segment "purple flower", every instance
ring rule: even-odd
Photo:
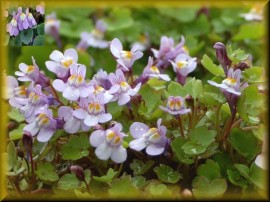
[[[73,112],[74,116],[78,118],[79,119],[84,120],[84,124],[88,126],[94,126],[98,124],[99,123],[104,123],[109,121],[112,119],[112,115],[110,113],[106,113],[105,108],[106,100],[105,102],[104,96],[103,94],[99,94],[96,96],[92,94],[90,94],[89,97],[82,99],[81,98],[79,104],[81,108],[77,109]]]
[[[190,112],[191,110],[187,108],[186,108],[184,99],[180,96],[170,96],[167,101],[167,105],[166,107],[162,106],[160,106],[160,109],[169,113],[173,115],[177,115],[186,114]]]
[[[131,50],[132,51],[127,51],[123,50],[123,47],[119,39],[116,38],[112,40],[110,45],[110,49],[112,53],[117,59],[117,63],[120,65],[127,71],[132,68],[132,66],[135,61],[143,56],[143,53],[137,49],[139,48],[138,46],[134,46]]]
[[[103,94],[105,102],[107,103],[110,102],[113,97],[112,95],[108,93],[109,92],[105,90],[102,86],[98,85],[98,82],[94,80],[91,80],[90,83],[90,93],[93,93],[96,97],[99,94]]]
[[[124,162],[127,158],[127,153],[126,149],[122,146],[123,137],[127,135],[122,132],[122,126],[120,123],[116,123],[114,126],[106,130],[107,131],[101,130],[97,130],[95,131],[91,134],[89,139],[92,146],[96,147],[95,152],[96,156],[100,159],[103,160],[107,160],[110,158],[116,163],[120,163]]]
[[[40,142],[45,142],[49,141],[55,131],[56,131],[57,127],[57,123],[55,119],[53,118],[53,114],[51,109],[47,109],[47,107],[43,109],[38,111],[37,112],[35,116],[35,120],[24,127],[23,131],[26,132],[30,133],[33,136],[37,135],[37,140]]]
[[[43,74],[39,71],[39,68],[36,63],[33,57],[32,58],[33,65],[28,65],[24,63],[20,63],[19,65],[19,69],[22,71],[16,71],[15,74],[16,75],[18,76],[18,80],[21,81],[25,82],[28,81],[32,81],[36,83],[37,84],[41,85],[42,87],[46,87],[48,86],[50,82],[49,78],[48,78]]]
[[[78,45],[77,48],[77,49],[84,50],[88,48],[90,45],[90,47],[101,48],[101,49],[109,47],[108,46],[108,42],[104,40],[104,34],[106,30],[106,26],[103,20],[98,20],[96,23],[95,29],[92,30],[91,33],[85,32],[81,33],[81,40]]]
[[[28,7],[26,10],[26,15],[28,23],[30,28],[34,27],[37,23],[35,19],[32,14],[31,12],[30,14]]]
[[[40,4],[36,6],[36,11],[43,15],[44,15],[45,11],[45,7],[43,2],[40,3]]]
[[[153,65],[153,58],[151,57],[149,57],[147,66],[145,68],[143,72],[143,75],[145,75],[150,78],[156,78],[166,81],[170,81],[170,77],[166,74],[161,74],[157,66]]]
[[[25,13],[22,12],[22,7],[19,7],[18,10],[18,14],[17,12],[18,18],[18,26],[19,30],[27,29],[29,26],[28,20],[27,19],[27,15],[26,17]]]
[[[232,69],[231,67],[228,72],[227,78],[223,80],[221,84],[219,84],[213,81],[209,80],[208,83],[214,86],[218,87],[222,89],[222,91],[225,91],[236,95],[239,96],[241,95],[241,91],[240,89],[241,85],[240,81],[241,77],[241,70],[238,69],[234,71],[233,67]]]
[[[191,72],[196,68],[197,64],[196,59],[198,58],[191,58],[189,55],[185,54],[179,54],[175,59],[175,61],[170,61],[172,65],[174,70],[177,74],[177,78],[179,83],[183,85],[185,84],[185,82],[187,75]]]
[[[126,80],[123,73],[120,69],[116,69],[116,74],[112,73],[109,74],[109,80],[111,81],[112,85],[111,89],[108,92],[113,95],[113,97],[112,101],[114,101],[118,100],[118,104],[121,105],[127,104],[130,100],[131,98],[129,97],[136,95],[139,90],[141,86],[141,83],[138,83],[135,88],[132,89],[126,81]]]
[[[9,99],[9,104],[13,107],[20,109],[22,107],[27,104],[27,91],[25,86],[19,86],[18,82],[16,78],[12,76],[7,76],[7,92],[5,98],[8,99]]]
[[[26,105],[20,108],[21,113],[24,114],[25,118],[25,119],[27,122],[31,122],[33,121],[35,116],[35,112],[41,109],[44,109],[45,105],[48,104],[48,100],[46,95],[44,94],[43,93],[40,85],[36,85],[35,87],[29,90],[30,91],[27,102],[28,101]]]
[[[60,51],[56,50],[54,50],[50,55],[50,59],[53,61],[46,61],[45,63],[49,71],[50,71],[56,74],[58,78],[64,78],[69,76],[69,69],[71,65],[77,63],[78,59],[78,55],[75,49],[67,49],[63,55]]]
[[[224,44],[220,42],[216,42],[214,46],[214,49],[216,49],[216,56],[219,62],[222,66],[225,73],[225,75],[227,75],[228,69],[230,66],[232,62],[229,58],[228,59],[226,48]]]
[[[56,18],[56,14],[54,13],[50,13],[52,14],[46,15],[45,24],[45,28],[44,26],[45,33],[49,34],[54,36],[54,33],[59,33],[60,23],[60,21]]]
[[[62,92],[63,92],[63,97],[64,97],[69,100],[74,101],[75,101],[80,97],[84,98],[88,96],[90,93],[90,87],[85,81],[86,68],[84,65],[72,64],[70,67],[70,74],[71,74],[66,83],[59,79],[54,80],[53,82],[53,86],[57,91]]]
[[[185,40],[183,36],[181,37],[181,41],[175,48],[174,46],[174,42],[173,38],[165,37],[167,36],[162,36],[161,38],[160,45],[160,49],[158,50],[151,48],[153,49],[151,49],[153,53],[155,58],[157,59],[157,63],[156,65],[161,68],[165,68],[169,66],[170,63],[169,60],[174,60],[175,57],[181,53],[186,53],[186,51],[184,47]]]
[[[146,125],[143,123],[137,122],[133,123],[130,127],[130,132],[132,136],[136,140],[132,140],[129,144],[130,148],[136,150],[136,151],[140,151],[146,148],[146,154],[154,156],[159,155],[163,153],[167,144],[169,143],[169,139],[166,136],[166,134],[167,130],[165,126],[161,126],[162,119],[157,120],[157,128],[151,128]]]
[[[109,90],[111,88],[112,84],[109,79],[109,77],[107,73],[107,72],[102,69],[99,69],[97,73],[93,76],[93,80],[95,80],[98,84],[98,85],[102,86],[105,90]]]
[[[74,111],[71,107],[67,106],[63,106],[58,109],[58,116],[64,119],[65,122],[63,127],[66,132],[69,133],[75,133],[79,131],[80,129],[83,131],[87,131],[91,128],[90,127],[84,124],[84,120],[83,119],[79,119],[74,115]],[[80,108],[79,105],[78,107]]]
[[[19,33],[17,18],[19,17],[14,13],[16,12],[13,12],[13,17],[10,23],[8,23],[6,27],[6,31],[9,32],[10,36],[17,36]]]

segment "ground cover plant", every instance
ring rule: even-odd
[[[266,165],[267,111],[266,102],[268,91],[266,87],[267,73],[263,55],[266,35],[262,12],[263,7],[253,4],[231,8],[205,7],[169,8],[171,7],[120,8],[46,8],[45,28],[46,38],[46,47],[9,47],[9,67],[6,73],[6,101],[9,105],[8,142],[7,151],[4,155],[8,157],[6,186],[9,198],[32,197],[51,199],[66,198],[68,193],[68,198],[87,199],[119,198],[138,199],[185,199],[256,198],[267,198],[266,174],[268,169]]]

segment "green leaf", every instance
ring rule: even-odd
[[[178,82],[171,81],[169,85],[168,84],[168,89],[167,89],[169,94],[172,96],[180,96],[184,97],[186,95],[186,91],[184,89],[181,84],[177,83]]]
[[[246,81],[250,83],[251,82],[260,82],[262,81],[263,69],[262,67],[252,67],[250,68],[249,68],[242,72],[243,77]]]
[[[69,140],[68,143],[64,144],[60,150],[61,155],[64,160],[76,160],[89,155],[89,153],[88,148],[90,147],[89,140],[88,136],[85,134],[80,134],[79,136],[71,135]]]
[[[219,167],[221,171],[222,176],[227,177],[227,170],[230,169],[234,168],[234,166],[233,166],[231,158],[228,153],[224,152],[220,153],[216,153],[212,158],[215,162],[219,164]]]
[[[173,184],[178,182],[182,177],[180,173],[177,171],[175,171],[170,167],[163,164],[162,165],[161,163],[159,167],[155,167],[154,171],[157,175],[159,180],[160,179],[162,182],[169,183],[173,183]]]
[[[144,162],[143,164],[143,161],[136,159],[135,158],[132,162],[131,164],[130,162],[130,167],[133,171],[133,174],[136,175],[141,175],[145,174],[153,165],[154,163],[155,162],[151,160],[147,161],[146,165]]]
[[[9,133],[9,138],[12,140],[18,140],[22,138],[23,134],[23,128],[24,128],[26,124],[20,124],[18,128],[13,130],[10,132]]]
[[[19,123],[24,121],[25,119],[23,115],[22,115],[18,109],[12,108],[7,114],[10,119],[14,120]]]
[[[216,76],[220,76],[224,77],[225,75],[223,68],[220,66],[215,65],[211,59],[210,57],[205,54],[204,54],[202,59],[201,62],[204,67],[211,73]]]
[[[54,166],[50,163],[46,162],[48,163],[43,163],[38,165],[36,172],[35,172],[38,177],[42,180],[47,181],[52,181],[50,182],[56,181],[60,178],[59,177],[56,173]]]
[[[194,20],[196,16],[197,10],[199,9],[195,8],[173,8],[161,7],[163,8],[158,8],[158,10],[162,15],[170,17],[175,19],[180,22],[190,22]]]
[[[130,199],[134,198],[138,198],[139,196],[139,192],[138,188],[133,185],[131,180],[130,176],[125,176],[123,177],[118,179],[114,179],[111,184],[111,188],[108,190],[109,194],[110,197],[117,198],[130,198]]]
[[[131,11],[127,8],[114,8],[111,12],[109,16],[103,20],[106,22],[107,26],[107,30],[108,32],[118,30],[125,28],[130,27],[132,26],[134,22],[131,16]]]
[[[148,182],[145,180],[147,179],[142,176],[136,176],[131,179],[133,185],[140,189],[144,187]]]
[[[210,25],[209,21],[206,16],[207,15],[201,15],[194,20],[194,21],[187,23],[181,26],[183,26],[183,33],[185,33],[185,35],[196,36],[198,37],[199,36],[209,33],[210,29]]]
[[[244,131],[238,128],[233,128],[230,134],[229,139],[234,149],[236,149],[238,153],[245,157],[249,160],[251,160],[255,158],[255,156],[257,156],[260,151],[260,145],[256,137],[250,132]]]
[[[37,26],[37,29],[38,35],[44,35],[44,23],[40,24]]]
[[[77,177],[73,174],[68,173],[68,174],[63,175],[60,179],[57,184],[57,188],[59,189],[66,190],[70,190],[74,189],[79,188],[81,183]]]
[[[249,23],[241,25],[239,31],[232,39],[235,41],[239,41],[247,39],[258,39],[262,37],[266,34],[265,31],[265,26],[263,22],[252,22],[254,23]],[[254,31],[255,30],[257,31]]]
[[[249,176],[249,169],[246,165],[242,164],[234,164],[235,167],[241,175],[245,178],[249,180],[250,179]]]
[[[170,145],[174,154],[179,162],[189,165],[195,162],[194,161],[194,160],[192,156],[187,155],[184,151],[182,147],[187,141],[188,140],[181,138],[183,137],[178,137],[176,138],[172,141]]]
[[[148,80],[147,84],[152,88],[155,90],[159,90],[167,88],[166,87],[166,83],[168,82],[161,80],[160,80],[157,78],[152,78]]]
[[[9,43],[11,46],[22,46],[22,42],[20,36],[20,35],[15,36],[17,37],[11,37]]]
[[[267,184],[267,171],[259,167],[253,162],[251,165],[250,170],[250,174],[249,172],[250,177],[250,181],[259,188],[263,190],[266,190],[268,185]]]
[[[227,183],[225,179],[216,179],[210,182],[209,182],[207,178],[203,176],[198,176],[200,177],[195,177],[193,181],[192,182],[193,189],[192,190],[194,195],[196,199],[214,199],[222,197],[222,196],[225,192],[227,189]]]
[[[43,46],[45,43],[45,37],[41,35],[40,35],[36,37],[33,42],[33,46]]]
[[[248,185],[248,181],[244,178],[243,178],[239,172],[240,171],[234,170],[229,170],[227,171],[228,177],[231,183],[237,186],[239,186],[243,188],[247,187]]]
[[[16,163],[17,161],[17,155],[14,142],[12,141],[10,141],[7,146],[8,159],[7,159],[8,161],[7,166],[8,164],[8,169],[9,171],[12,170],[12,169]]]
[[[230,60],[236,63],[242,61],[243,61],[247,59],[249,55],[245,53],[245,51],[241,49],[239,49],[233,50],[231,45],[229,44],[226,45],[227,54]]]
[[[181,147],[183,149],[186,154],[191,155],[196,155],[204,153],[206,150],[207,146],[202,145],[192,141],[190,141],[186,143]]]
[[[115,172],[112,168],[108,168],[110,169],[108,170],[106,175],[100,177],[96,176],[93,176],[93,177],[96,181],[108,183],[111,182],[114,177],[117,173],[118,172]]]
[[[197,172],[198,176],[202,176],[206,177],[209,181],[212,181],[216,179],[220,179],[221,177],[220,173],[220,169],[218,163],[217,163],[212,160],[208,159],[205,164],[200,165],[197,170]]]
[[[21,40],[24,44],[28,44],[32,41],[33,37],[33,30],[31,29],[28,29],[20,31],[20,34],[19,35]]]
[[[190,139],[198,144],[200,144],[207,147],[208,146],[215,140],[215,137],[217,133],[215,130],[208,130],[206,126],[202,126],[191,130],[189,135]]]
[[[108,110],[108,112],[112,115],[113,119],[114,119],[118,118],[121,114],[124,108],[123,106],[120,106],[116,103],[118,102],[111,102],[107,104]]]
[[[82,19],[77,19],[76,21],[72,21],[72,22],[64,20],[61,21],[60,35],[70,38],[75,39],[79,39],[82,32],[91,32],[91,31],[93,28],[92,21],[88,19],[80,20]]]

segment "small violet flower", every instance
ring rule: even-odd
[[[69,100],[74,101],[75,101],[80,97],[84,98],[88,96],[90,93],[90,86],[85,82],[86,68],[84,65],[72,64],[70,67],[70,76],[68,79],[66,83],[64,83],[61,79],[57,79],[53,81],[53,86],[57,91],[62,92],[63,92],[63,97],[64,97]]]
[[[111,89],[108,92],[108,93],[113,95],[113,97],[112,101],[114,101],[118,100],[118,104],[121,105],[127,104],[130,100],[131,98],[129,97],[136,95],[138,92],[141,86],[141,83],[138,83],[135,88],[132,89],[126,81],[125,77],[123,73],[120,69],[117,69],[115,75],[114,73],[110,73],[109,76],[109,80],[111,81],[112,85]]]
[[[184,99],[180,96],[170,96],[167,101],[167,105],[166,107],[162,106],[160,106],[160,109],[173,115],[177,115],[186,114],[190,112],[191,110],[187,108],[186,108]]]
[[[19,65],[19,69],[22,71],[16,71],[15,74],[16,75],[18,76],[18,80],[21,81],[25,82],[28,81],[32,81],[37,84],[39,84],[43,87],[47,87],[48,86],[50,82],[49,78],[44,75],[44,74],[40,72],[39,68],[36,63],[34,58],[32,56],[32,59],[33,65],[28,65],[24,63],[20,63]]]
[[[45,142],[49,141],[52,136],[56,130],[57,128],[57,121],[53,118],[53,114],[51,109],[47,109],[47,107],[43,109],[38,111],[37,112],[35,116],[35,120],[24,127],[23,131],[26,132],[30,133],[33,136],[37,135],[37,140],[40,142]]]
[[[126,149],[122,146],[123,137],[127,135],[122,132],[122,126],[120,123],[116,123],[114,126],[106,130],[107,131],[101,130],[97,130],[95,131],[91,134],[89,139],[92,146],[96,147],[95,152],[96,156],[100,159],[103,160],[107,160],[110,158],[116,163],[120,163],[124,162],[127,158],[127,153]]]
[[[102,69],[99,69],[97,73],[93,76],[93,80],[95,80],[98,84],[98,85],[102,86],[105,90],[109,90],[110,89],[112,85],[109,79],[109,77],[107,73],[107,72]]]
[[[91,94],[86,98],[81,98],[79,104],[81,108],[74,110],[73,115],[79,119],[84,120],[84,124],[88,126],[94,126],[98,124],[99,123],[104,123],[109,121],[112,119],[112,115],[110,113],[106,113],[105,108],[106,101],[103,94],[99,94],[96,96],[92,94]]]
[[[69,76],[69,69],[72,64],[76,64],[78,60],[78,55],[75,49],[67,49],[63,54],[59,51],[58,50],[54,50],[49,56],[52,61],[46,61],[45,63],[49,71],[50,71],[56,74],[58,78],[60,78],[62,79]]]
[[[19,30],[27,29],[29,26],[29,25],[26,14],[22,12],[22,7],[19,7],[18,10],[18,14],[17,12],[18,18],[18,26]]]
[[[238,69],[234,71],[233,67],[232,69],[231,67],[228,72],[227,78],[223,80],[221,84],[216,83],[216,82],[209,80],[208,79],[208,83],[221,89],[224,91],[231,93],[235,95],[240,96],[241,94],[240,86],[241,86],[240,82],[241,76],[241,70]]]
[[[161,125],[162,119],[157,120],[157,128],[151,128],[146,125],[142,123],[138,122],[133,123],[130,128],[130,132],[132,136],[136,140],[132,140],[129,144],[130,148],[136,150],[136,151],[140,151],[146,148],[146,154],[154,156],[159,155],[163,153],[165,149],[169,142],[169,140],[166,136],[167,131],[166,127]]]
[[[77,46],[77,49],[81,50],[85,50],[86,49],[90,46],[91,47],[99,48],[104,49],[102,48],[107,48],[109,44],[107,41],[103,40],[104,38],[104,34],[106,30],[106,26],[103,20],[98,20],[96,23],[95,29],[93,29],[91,33],[85,32],[84,31],[81,35],[81,40]]]
[[[35,112],[41,109],[44,109],[44,107],[47,103],[48,105],[48,99],[46,95],[44,93],[43,95],[42,89],[40,85],[36,85],[36,86],[31,88],[29,94],[27,101],[28,101],[26,105],[20,108],[21,113],[24,114],[25,118],[25,119],[27,122],[31,122],[33,121],[35,116]]]
[[[36,11],[40,13],[42,15],[46,14],[45,13],[45,7],[43,2],[40,3],[40,4],[36,6]]]
[[[27,91],[25,86],[19,86],[17,79],[12,76],[7,76],[7,92],[5,98],[8,99],[9,99],[9,103],[11,106],[19,109],[27,104]]]
[[[45,25],[44,29],[46,34],[50,34],[54,36],[56,34],[54,33],[59,33],[60,23],[60,22],[57,18],[55,13],[50,13],[52,14],[46,15],[45,21]]]
[[[189,55],[185,54],[179,54],[175,59],[175,61],[170,61],[173,67],[173,68],[177,75],[177,79],[180,84],[184,85],[187,75],[191,72],[196,68],[197,64],[196,59],[198,58],[191,58]]]
[[[132,51],[127,51],[123,50],[123,47],[119,39],[116,38],[112,40],[110,45],[110,49],[115,58],[117,58],[117,63],[122,66],[124,70],[127,71],[132,68],[132,66],[135,61],[143,56],[143,53],[137,49],[139,48],[138,46],[134,46],[131,50]]]
[[[26,10],[26,15],[28,23],[30,28],[34,27],[37,23],[35,19],[32,14],[31,12],[30,14],[28,7]]]
[[[263,7],[260,5],[255,5],[255,7],[254,5],[248,13],[243,13],[239,15],[245,19],[245,20],[250,21],[262,21],[263,19]]]
[[[67,133],[75,133],[79,131],[80,129],[83,131],[87,131],[91,128],[90,127],[84,124],[84,120],[82,119],[77,118],[74,114],[74,110],[70,107],[68,106],[61,106],[58,110],[58,116],[64,119],[64,123],[65,121],[63,128]],[[76,109],[80,108],[80,106],[79,105]]]
[[[6,31],[9,32],[10,36],[17,36],[19,34],[18,23],[17,19],[18,17],[15,13],[14,11],[13,13],[13,17],[10,23],[8,23],[6,27]]]
[[[98,82],[94,80],[91,80],[90,83],[90,93],[94,94],[96,96],[99,94],[103,94],[105,102],[107,103],[110,102],[113,97],[113,95],[109,94],[108,91],[105,90],[102,86],[98,85]]]

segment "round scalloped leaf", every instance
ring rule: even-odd
[[[40,24],[37,26],[37,29],[38,35],[44,35],[44,23]]]
[[[57,188],[60,189],[66,190],[75,189],[80,187],[81,183],[77,177],[73,174],[68,173],[68,174],[63,175],[60,179],[57,184]]]
[[[33,30],[31,29],[25,29],[27,30],[22,30],[19,35],[21,40],[24,44],[28,44],[32,41],[33,37]]]
[[[36,175],[42,180],[47,181],[52,181],[50,182],[57,181],[59,178],[59,176],[57,175],[53,165],[50,163],[45,163],[43,164],[39,164],[36,171]]]
[[[10,132],[9,131],[9,136],[11,140],[18,140],[22,138],[23,134],[23,129],[26,124],[21,124],[18,128],[13,130]]]
[[[40,35],[41,36],[38,36],[34,39],[33,46],[43,46],[45,42],[45,37]]]
[[[89,140],[88,136],[85,134],[80,134],[80,136],[71,135],[69,140],[68,143],[64,144],[60,150],[61,155],[64,160],[76,160],[89,155],[89,153],[88,148],[90,147]]]
[[[182,177],[182,175],[177,171],[175,171],[170,167],[163,164],[162,165],[161,163],[159,167],[155,167],[154,171],[157,175],[159,180],[160,179],[162,182],[169,183],[177,183]]]
[[[9,43],[11,46],[22,46],[22,42],[20,36],[19,35],[15,37],[11,37]]]
[[[110,182],[111,182],[114,177],[117,173],[118,172],[115,172],[112,168],[108,168],[110,169],[108,170],[106,175],[98,177],[99,176],[93,176],[93,178],[97,181],[102,182],[107,182],[105,183]]]

